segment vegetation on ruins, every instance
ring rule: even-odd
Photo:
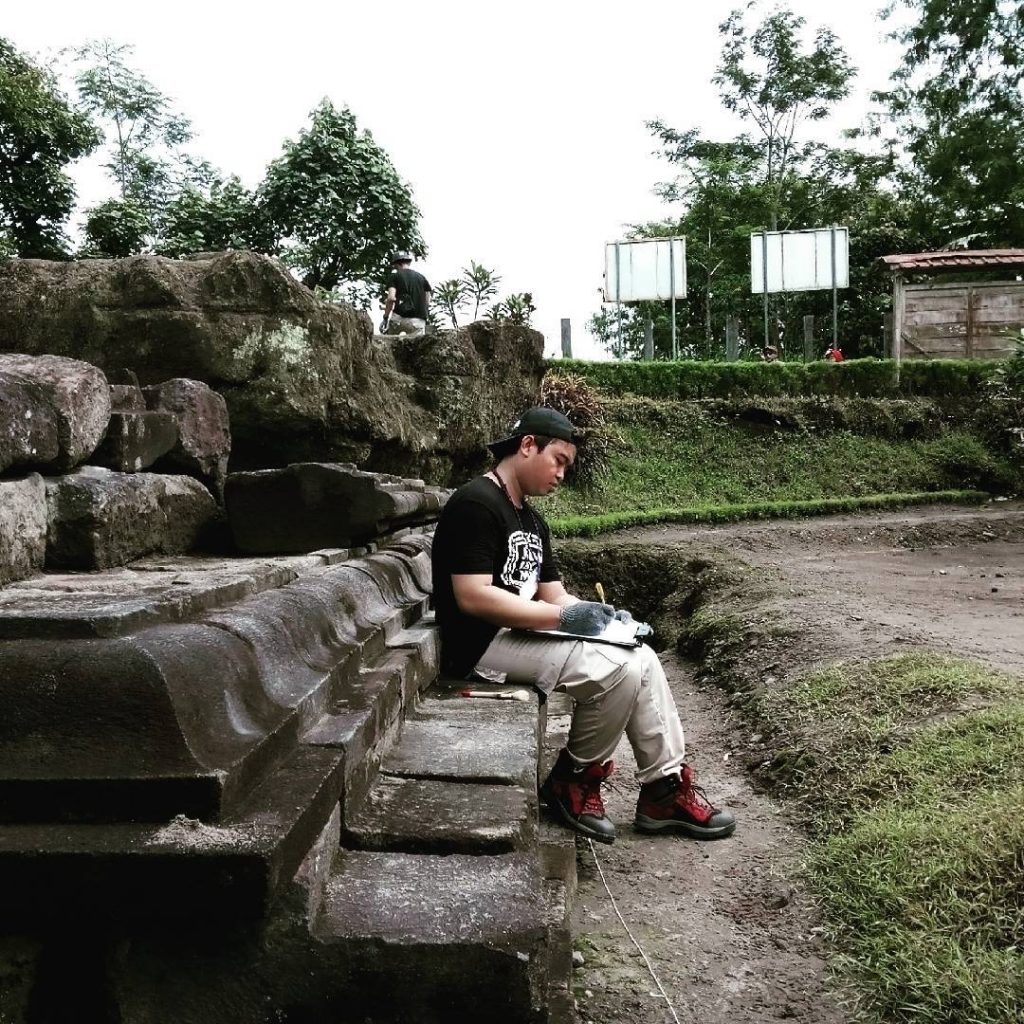
[[[253,190],[190,153],[191,125],[163,92],[131,63],[133,47],[102,39],[72,50],[69,55],[77,90],[77,107],[59,93],[54,74],[31,63],[0,38],[0,251],[22,256],[68,257],[64,224],[74,208],[75,191],[63,167],[105,141],[105,163],[117,194],[87,210],[79,255],[118,257],[151,252],[169,256],[242,247],[277,257],[293,268],[307,286],[326,295],[352,297],[351,288],[383,278],[396,247],[422,257],[426,247],[419,231],[419,211],[407,186],[387,155],[349,109],[324,100],[311,112],[309,125],[283,144],[281,155],[270,163],[262,182]],[[475,263],[465,273],[478,305],[494,294]]]
[[[494,303],[488,313],[488,318],[496,323],[503,323],[515,326],[529,326],[536,308],[533,303],[532,293],[527,292],[509,294],[504,299]]]
[[[460,277],[445,280],[437,284],[433,292],[433,302],[436,308],[435,312],[447,317],[454,329],[459,325],[458,317],[472,305],[473,311],[469,318],[471,322],[478,320],[482,306],[485,308],[497,295],[501,277],[497,272],[471,259],[469,266],[462,269]]]

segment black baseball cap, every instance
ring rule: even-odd
[[[539,435],[562,440],[576,444],[579,438],[576,429],[568,418],[557,410],[546,407],[534,407],[525,412],[511,428],[511,432],[507,437],[491,442],[487,446],[496,459],[500,460],[517,449],[521,438],[527,435]]]

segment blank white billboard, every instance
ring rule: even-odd
[[[847,227],[836,227],[796,231],[776,232],[759,232],[751,235],[751,282],[753,294],[763,294],[766,282],[768,293],[818,290],[849,287],[849,237]],[[833,237],[835,246],[835,283],[833,283]],[[765,255],[767,255],[767,283],[765,279]]]
[[[605,251],[604,301],[615,302],[653,301],[687,297],[685,237],[622,241],[607,243]]]

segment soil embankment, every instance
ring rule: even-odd
[[[606,804],[621,833],[614,847],[597,847],[596,854],[623,918],[646,952],[681,1022],[744,1024],[782,1019],[825,1024],[849,1019],[826,965],[830,949],[799,872],[806,840],[787,805],[756,791],[743,765],[755,763],[762,743],[719,689],[694,683],[691,667],[669,654],[665,660],[688,735],[692,761],[710,796],[735,809],[740,824],[732,838],[716,843],[638,836],[630,828],[635,798],[631,754],[625,742],[617,753],[619,768]],[[800,634],[783,667],[766,660],[762,669],[791,677],[835,661],[877,658],[919,650],[964,654],[1018,675],[1024,673],[1024,504],[1000,501],[980,509],[930,509],[837,517],[808,523],[745,523],[714,528],[665,526],[620,535],[631,543],[699,549],[708,560],[738,558],[754,568],[766,587],[756,609],[759,618]],[[672,1014],[614,912],[588,845],[580,853],[581,887],[573,925],[584,963],[575,973],[579,1020],[602,1024],[628,1020],[643,1024],[673,1021]]]

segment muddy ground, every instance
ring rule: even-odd
[[[664,660],[688,735],[690,759],[711,798],[734,809],[739,823],[734,837],[711,843],[634,834],[630,828],[636,796],[631,750],[624,742],[616,755],[618,768],[605,805],[620,831],[614,846],[579,844],[580,887],[574,914],[575,942],[585,962],[574,972],[579,1022],[750,1024],[780,1020],[824,1024],[848,1020],[842,995],[827,973],[828,948],[814,907],[800,880],[804,835],[788,821],[786,805],[754,790],[743,767],[757,745],[717,688],[696,684],[692,667],[670,654]],[[702,527],[661,527],[623,532],[623,540],[700,546],[708,555],[725,551],[765,571],[774,595],[765,604],[767,613],[822,640],[801,645],[803,663],[787,663],[782,671],[793,676],[828,661],[886,656],[918,648],[961,653],[1024,676],[1024,503],[993,503],[976,510],[939,507],[801,521]],[[667,1003],[616,915],[597,868],[598,861],[624,920],[645,951],[672,1006]],[[552,726],[567,721],[553,714]]]

